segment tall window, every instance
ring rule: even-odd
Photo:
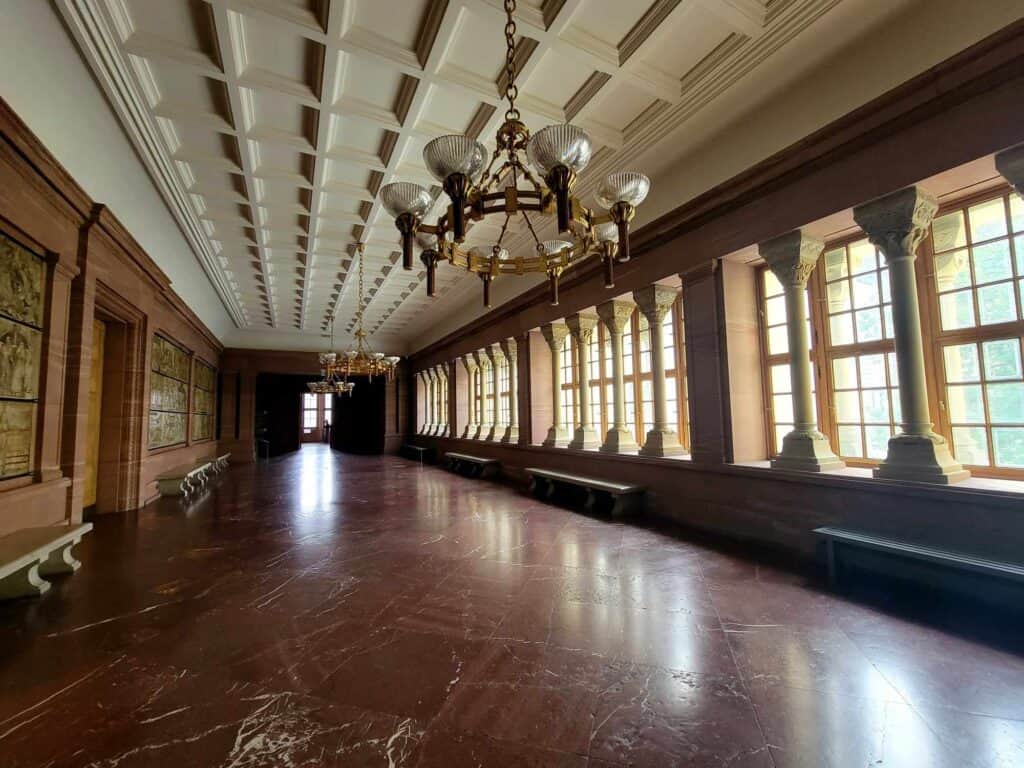
[[[623,334],[623,355],[627,428],[633,432],[637,443],[642,445],[654,421],[653,380],[653,367],[650,345],[650,333],[646,318],[636,309]],[[666,372],[666,400],[669,426],[676,430],[683,445],[688,446],[688,421],[685,373],[685,354],[681,296],[665,318],[663,323],[664,361]],[[603,324],[599,324],[594,333],[589,350],[591,406],[591,419],[594,429],[603,437],[614,421],[614,392],[610,338]]]
[[[510,423],[509,402],[510,384],[510,367],[507,359],[503,358],[500,363],[499,370],[499,412],[498,423],[503,426],[508,426]]]
[[[1024,479],[1024,218],[1024,203],[1017,194],[1003,191],[942,209],[931,225],[931,236],[920,246],[916,263],[926,361],[936,431],[947,438],[957,459],[976,474]],[[811,351],[815,389],[829,393],[816,406],[819,425],[837,453],[852,464],[872,465],[886,456],[889,438],[898,432],[901,419],[889,280],[884,256],[864,237],[828,244],[808,286],[813,345]],[[759,277],[766,399],[773,454],[780,450],[782,436],[792,428],[792,401],[783,288],[766,268]]]
[[[940,407],[940,425],[950,438],[955,458],[975,471],[990,469],[992,474],[1007,474],[1024,468],[1024,378],[1021,361],[1024,330],[1024,204],[1017,194],[1010,193],[946,212],[933,221],[931,246],[934,256],[933,281],[929,281],[937,311],[933,329],[935,337],[935,366],[945,398]]]
[[[625,386],[625,413],[627,429],[632,431],[638,444],[642,444],[645,435],[638,435],[637,421],[636,360],[635,352],[637,339],[635,338],[634,331],[637,327],[636,318],[640,316],[637,310],[627,323],[623,332],[622,343],[623,371]]]
[[[689,449],[688,410],[688,395],[685,372],[685,340],[683,321],[682,296],[680,295],[663,321],[663,341],[664,345],[663,356],[666,373],[666,393],[667,415],[669,423],[677,432],[680,442],[685,448]]]
[[[483,411],[483,406],[484,402],[482,394],[483,371],[479,366],[473,370],[474,413],[475,412],[477,425],[485,423],[486,417]]]
[[[576,405],[575,368],[573,350],[573,339],[571,334],[567,334],[563,342],[559,359],[562,375],[562,393],[561,404],[563,424],[568,428],[572,428],[576,423]]]

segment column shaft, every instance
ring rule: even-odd
[[[635,452],[639,450],[634,438],[632,430],[627,428],[626,420],[625,399],[624,365],[622,346],[622,335],[635,307],[631,302],[613,300],[598,306],[598,313],[609,335],[612,358],[613,390],[613,426],[609,429],[604,441],[600,448],[601,452],[618,453]]]
[[[808,280],[824,248],[823,242],[798,230],[760,244],[759,252],[783,286],[787,317],[787,335],[789,344],[791,387],[794,416],[794,429],[784,437],[781,453],[772,460],[772,468],[792,469],[819,472],[842,468],[845,464],[834,455],[825,436],[819,431],[813,401],[809,341],[804,297]]]
[[[566,322],[575,343],[576,359],[578,370],[577,425],[568,447],[578,449],[594,449],[599,447],[600,442],[591,423],[589,372],[589,346],[596,328],[598,320],[597,316],[578,313],[566,318]]]
[[[560,323],[544,325],[541,329],[551,352],[551,372],[553,423],[546,438],[542,444],[546,446],[566,447],[569,441],[563,421],[562,410],[562,381],[560,359],[560,355],[564,340],[569,330],[566,325]]]
[[[914,267],[917,247],[924,238],[938,205],[935,199],[918,188],[911,187],[854,208],[854,219],[867,234],[871,242],[883,252],[889,269],[894,332],[902,416],[902,433],[890,438],[886,459],[874,472],[876,477],[948,484],[966,479],[970,475],[952,458],[944,439],[933,432],[929,412],[919,302]]]
[[[654,401],[653,428],[647,432],[644,444],[640,451],[641,455],[661,457],[685,453],[673,425],[668,423],[666,389],[667,383],[665,371],[663,322],[666,315],[670,311],[678,294],[676,288],[660,285],[653,285],[634,292],[634,299],[647,320],[650,334],[652,371],[652,392]]]

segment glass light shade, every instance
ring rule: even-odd
[[[438,245],[437,238],[435,235],[417,231],[416,238],[417,243],[422,250],[436,250]]]
[[[599,243],[612,242],[618,242],[618,226],[613,222],[608,222],[595,226],[593,231],[595,238]]]
[[[336,357],[336,353],[332,352],[326,353],[320,353],[319,357],[319,361],[321,365],[326,365],[335,363]]]
[[[433,202],[430,192],[418,184],[407,182],[395,182],[383,186],[380,190],[380,198],[386,210],[395,218],[408,212],[419,218],[423,216],[430,208]]]
[[[553,256],[558,254],[567,249],[572,247],[572,244],[563,240],[547,240],[541,244],[546,255]]]
[[[646,175],[636,172],[617,172],[608,175],[599,186],[596,197],[599,203],[606,208],[610,208],[618,202],[622,202],[637,206],[645,200],[650,188],[650,180]]]
[[[438,180],[443,182],[448,176],[457,173],[465,174],[474,184],[483,171],[487,160],[486,148],[479,142],[467,136],[461,135],[445,135],[434,139],[425,145],[423,152],[423,158],[428,170]]]
[[[379,352],[374,352],[376,353],[372,353],[371,357],[375,360],[382,360],[385,356],[384,354]]]
[[[584,131],[570,124],[558,124],[545,127],[532,136],[527,145],[527,158],[542,176],[546,176],[553,168],[563,165],[576,172],[583,170],[590,160],[592,148],[590,139]]]
[[[389,356],[384,359],[389,365],[394,366],[399,363],[401,358],[398,356]]]
[[[350,360],[354,359],[359,355],[357,350],[350,349],[345,353],[347,358]]]

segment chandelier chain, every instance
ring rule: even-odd
[[[506,51],[506,79],[505,96],[508,101],[509,106],[505,116],[506,120],[520,120],[520,114],[515,105],[515,100],[519,94],[515,82],[516,76],[515,53],[515,36],[517,28],[513,15],[516,9],[516,0],[504,0],[504,7],[507,19],[505,27]]]

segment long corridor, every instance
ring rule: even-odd
[[[84,567],[42,599],[0,606],[0,764],[8,768],[27,766],[501,766],[814,766],[955,767],[1024,765],[1024,658],[826,592],[805,575],[766,567],[650,525],[595,519],[538,502],[501,485],[461,478],[397,458],[347,456],[313,443],[297,453],[263,464],[234,467],[190,507],[168,498],[133,515],[103,517],[78,551]]]

